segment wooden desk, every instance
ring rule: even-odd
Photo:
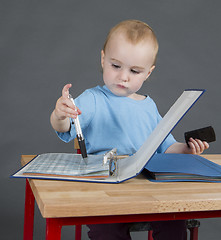
[[[221,183],[184,182],[168,183],[157,183],[151,182],[140,176],[119,184],[90,183],[44,180],[28,180],[32,191],[43,218],[46,218],[47,225],[46,236],[47,240],[56,240],[55,235],[50,236],[49,232],[61,231],[54,227],[59,225],[59,221],[62,221],[62,225],[96,224],[101,223],[126,222],[154,221],[159,220],[191,219],[192,218],[208,218],[221,217]],[[205,157],[221,165],[221,155],[202,155]],[[21,161],[23,165],[32,159],[34,155],[23,155]],[[26,185],[26,198],[28,189]],[[26,216],[28,212],[26,208]]]

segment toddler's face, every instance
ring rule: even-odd
[[[105,54],[102,49],[101,56],[101,63],[103,70],[103,79],[105,84],[109,89],[113,93],[116,95],[130,97],[137,100],[137,95],[136,93],[141,87],[143,83],[149,76],[153,70],[155,66],[153,66],[154,56],[154,52],[153,45],[148,41],[135,44],[130,43],[124,36],[123,34],[114,34],[108,42],[105,50]]]

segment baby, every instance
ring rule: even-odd
[[[110,30],[101,53],[101,64],[103,72],[103,76],[104,86],[98,86],[91,89],[88,89],[75,99],[76,109],[68,97],[71,84],[65,85],[62,91],[62,96],[58,99],[54,110],[51,115],[51,125],[56,131],[58,135],[63,141],[68,142],[72,140],[76,137],[76,133],[74,125],[70,119],[79,116],[88,154],[102,154],[116,147],[119,154],[133,154],[138,150],[160,121],[161,117],[154,102],[150,97],[139,94],[138,91],[153,71],[155,67],[158,50],[158,41],[151,27],[145,23],[137,20],[128,20],[119,23]],[[129,232],[130,225],[125,223],[115,224],[89,225],[90,230],[88,234],[90,239],[103,240],[131,239]],[[208,142],[203,142],[197,139],[190,139],[188,144],[177,142],[171,134],[170,134],[156,151],[159,153],[173,153],[200,154],[209,147]],[[153,235],[155,240],[164,240],[168,239],[173,240],[181,240],[186,238],[186,230],[185,221],[164,221],[158,222],[150,223],[153,229]]]

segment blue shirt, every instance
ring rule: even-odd
[[[116,96],[105,86],[97,86],[97,87],[84,91],[80,96],[75,99],[75,104],[83,113],[79,115],[79,119],[84,137],[87,151],[90,154],[102,154],[116,147],[119,155],[129,154],[134,154],[141,146],[157,125],[161,119],[161,117],[153,100],[148,96],[143,100],[136,100],[126,97]],[[71,124],[71,128],[69,132],[62,133],[58,132],[58,135],[63,141],[68,142],[74,139],[76,135],[74,124]],[[165,152],[167,148],[176,142],[172,135],[170,134],[161,145],[156,152],[162,153]]]

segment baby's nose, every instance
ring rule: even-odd
[[[127,71],[126,70],[122,70],[121,72],[120,79],[125,82],[129,81],[129,75]]]

